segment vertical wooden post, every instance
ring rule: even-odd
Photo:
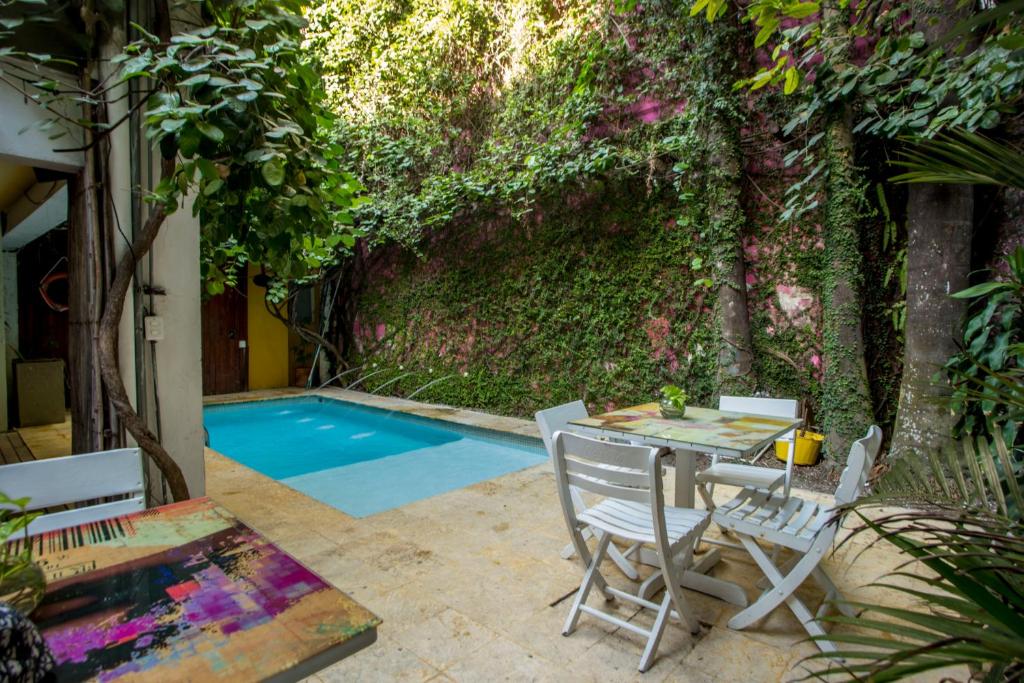
[[[105,418],[102,381],[98,356],[98,335],[100,315],[102,310],[102,242],[96,221],[93,156],[87,154],[85,166],[68,184],[69,334],[69,373],[71,401],[72,453],[78,453],[103,450]]]

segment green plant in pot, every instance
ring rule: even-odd
[[[684,390],[677,386],[673,385],[666,385],[661,389],[660,410],[663,417],[668,418],[680,418],[685,415],[686,407],[686,403],[688,396]]]
[[[12,499],[0,491],[0,602],[6,602],[25,615],[31,613],[42,598],[45,588],[45,576],[40,567],[32,561],[31,544],[23,544],[22,548],[16,551],[14,544],[10,543],[18,533],[23,532],[27,539],[27,526],[41,513],[35,512],[25,512],[30,498]]]

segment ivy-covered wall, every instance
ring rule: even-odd
[[[419,393],[418,399],[527,417],[542,407],[582,398],[593,411],[652,400],[661,386],[673,382],[686,388],[695,404],[709,404],[716,393],[717,354],[720,342],[713,312],[715,291],[705,280],[711,246],[703,239],[704,208],[696,201],[683,205],[669,192],[650,194],[640,182],[634,187],[610,189],[596,183],[588,192],[569,193],[520,219],[499,215],[469,217],[431,237],[420,258],[406,250],[393,249],[373,267],[358,305],[354,334],[364,374],[376,372],[363,386],[367,391],[409,372],[386,390],[404,396],[436,378],[447,377]],[[744,239],[760,389],[772,395],[808,398],[816,404],[821,364],[819,334],[820,305],[813,285],[822,246],[813,223],[804,235],[777,228],[767,212],[764,225]]]
[[[686,4],[574,1],[553,6],[536,0],[410,2],[327,0],[311,9],[308,47],[322,55],[329,91],[343,117],[336,135],[350,151],[352,167],[368,188],[373,200],[352,215],[365,236],[347,269],[357,273],[346,290],[342,337],[346,362],[367,377],[361,388],[408,396],[431,382],[416,398],[522,416],[560,402],[583,398],[593,411],[652,399],[666,382],[685,387],[693,403],[710,405],[729,380],[737,391],[806,399],[812,424],[827,424],[822,383],[829,353],[824,346],[822,302],[836,265],[825,259],[829,186],[817,172],[790,159],[803,143],[801,136],[781,132],[793,116],[793,99],[767,88],[747,93],[732,84],[768,56],[744,47],[748,25],[692,21]],[[869,374],[873,388],[890,393],[897,347],[883,346],[885,378]],[[894,294],[890,286],[864,292],[884,310]],[[864,241],[875,239],[866,220]]]

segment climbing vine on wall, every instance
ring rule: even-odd
[[[724,341],[717,315],[724,272],[723,241],[743,260],[753,351],[749,390],[808,399],[817,413],[822,371],[822,219],[813,211],[799,220],[781,221],[786,186],[796,179],[782,159],[794,147],[780,136],[781,125],[792,117],[792,100],[767,91],[752,96],[733,90],[733,79],[756,67],[753,54],[727,49],[747,27],[725,30],[692,21],[686,3],[626,3],[445,0],[439,3],[331,0],[311,8],[307,46],[322,55],[325,82],[342,119],[337,132],[374,201],[358,210],[367,278],[353,287],[351,362],[375,373],[362,387],[406,395],[437,379],[416,398],[522,415],[555,402],[585,397],[593,409],[650,399],[665,382],[685,384],[694,401],[708,404],[721,389],[717,357]],[[723,173],[721,142],[728,142],[737,167]],[[707,134],[710,116],[722,123],[718,136]],[[813,196],[823,189],[811,179],[802,185]]]

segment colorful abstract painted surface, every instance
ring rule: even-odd
[[[574,425],[661,440],[719,451],[729,451],[745,454],[782,435],[801,424],[801,419],[762,416],[725,412],[707,408],[687,407],[685,417],[670,419],[661,417],[659,403],[649,403],[572,421]]]
[[[260,679],[291,670],[312,657],[322,658],[343,650],[349,641],[370,643],[379,619],[214,503],[204,497],[102,522],[32,536],[36,561],[45,569],[49,583],[44,600],[32,615],[57,659],[59,680],[153,680]]]

